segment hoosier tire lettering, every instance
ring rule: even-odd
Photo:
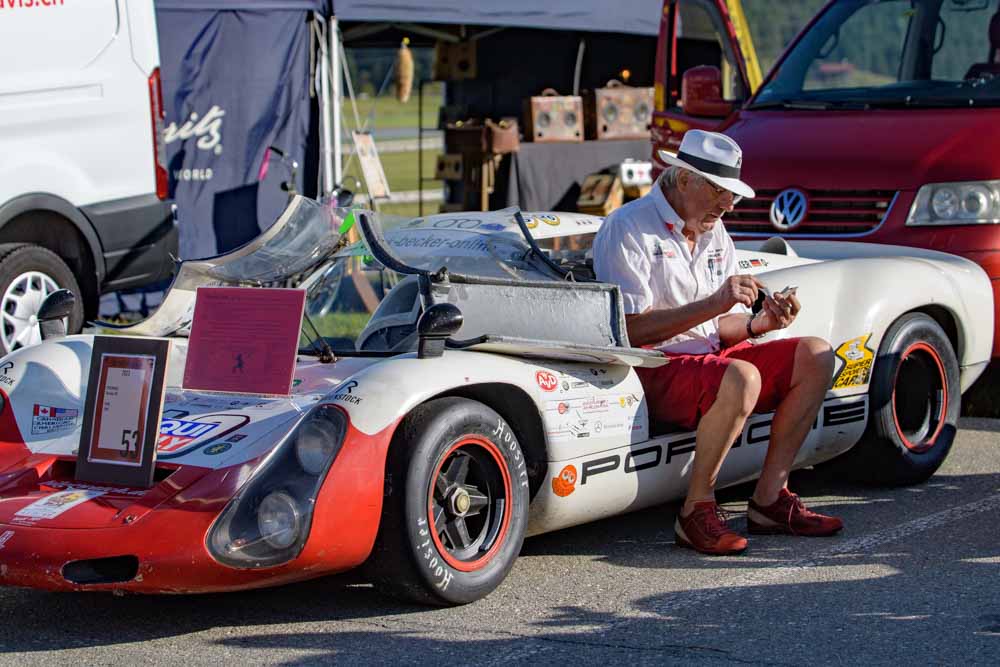
[[[379,533],[366,567],[380,590],[424,603],[451,605],[467,603],[484,597],[504,580],[519,552],[526,531],[529,494],[527,466],[515,433],[499,414],[482,403],[465,398],[449,397],[436,399],[415,408],[399,425],[388,453],[385,477],[394,481],[387,487]]]

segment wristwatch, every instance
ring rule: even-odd
[[[754,333],[752,327],[752,323],[756,317],[756,314],[750,314],[747,320],[746,325],[746,331],[748,339],[754,339],[759,338],[767,333],[764,332],[757,334]]]

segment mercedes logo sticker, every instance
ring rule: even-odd
[[[807,210],[807,197],[803,191],[793,188],[781,191],[774,200],[770,208],[770,221],[775,228],[780,231],[788,231],[798,226],[805,218]]]

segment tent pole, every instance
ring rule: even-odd
[[[332,96],[330,113],[327,117],[332,119],[332,165],[329,154],[326,158],[327,163],[325,188],[327,192],[331,192],[337,184],[343,184],[341,112],[342,104],[341,71],[341,50],[339,24],[336,16],[330,15],[328,28],[329,42],[329,59],[323,63],[329,67],[329,81],[332,86]],[[327,147],[331,145],[330,139],[331,127],[328,121],[325,131],[327,135],[325,139]]]

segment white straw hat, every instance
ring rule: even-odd
[[[751,198],[755,196],[754,190],[740,179],[740,170],[742,163],[742,151],[735,141],[723,134],[694,129],[685,132],[677,155],[663,150],[658,151],[659,158],[668,165],[675,166],[695,172],[717,185],[743,197]]]

